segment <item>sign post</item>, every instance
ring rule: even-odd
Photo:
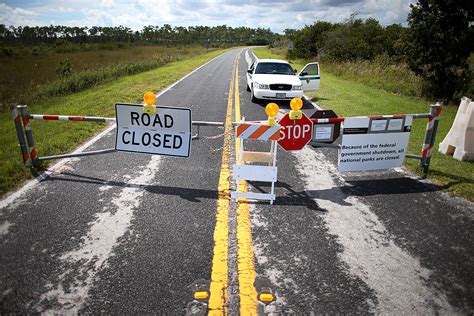
[[[115,149],[121,151],[145,153],[181,157],[190,157],[192,135],[191,130],[192,121],[191,116],[191,110],[186,108],[177,108],[160,106],[156,106],[156,113],[145,113],[143,105],[125,104],[116,104],[116,120],[117,124]]]
[[[278,144],[287,151],[300,150],[312,139],[312,135],[313,125],[312,121],[303,113],[300,119],[290,119],[290,113],[288,113],[277,123],[281,126],[280,135],[280,139],[278,140]]]

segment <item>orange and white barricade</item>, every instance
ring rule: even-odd
[[[272,205],[275,199],[275,184],[277,180],[277,169],[276,165],[277,149],[277,142],[280,137],[280,125],[269,126],[267,121],[259,121],[247,122],[244,120],[236,123],[236,135],[239,139],[239,145],[236,152],[237,153],[236,162],[233,166],[233,177],[237,184],[236,190],[231,193],[232,198],[238,199],[243,198],[258,200],[269,200]],[[271,193],[241,192],[239,189],[241,180],[258,181],[271,183]],[[271,141],[271,147],[269,152],[253,151],[248,151],[244,150],[244,140],[250,140]]]

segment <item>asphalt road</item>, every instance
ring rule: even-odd
[[[228,173],[235,160],[234,135],[228,123],[235,119],[236,109],[248,120],[266,119],[263,106],[252,103],[245,86],[246,50],[237,49],[216,58],[159,96],[157,104],[192,108],[193,120],[228,122],[226,128],[201,128],[201,138],[193,141],[191,158],[181,158],[125,153],[70,159],[56,166],[45,180],[33,184],[0,203],[0,312],[99,313],[123,313],[132,314],[155,313],[182,314],[192,298],[189,284],[198,279],[212,280],[211,295],[213,313],[248,314],[255,310],[255,291],[249,284],[256,278],[270,286],[276,295],[279,309],[296,313],[407,314],[474,313],[474,278],[473,205],[462,200],[450,198],[435,186],[411,176],[402,170],[341,174],[337,170],[337,151],[308,147],[296,152],[278,151],[278,182],[276,188],[277,199],[273,205],[263,202],[228,201],[229,189],[236,189]],[[86,150],[114,147],[115,130],[109,129]],[[269,187],[262,183],[247,183],[248,191],[267,191]],[[249,143],[248,148],[268,151],[268,145],[260,142]],[[315,111],[307,102],[303,110],[308,113]],[[280,104],[281,112],[289,111],[288,104]]]

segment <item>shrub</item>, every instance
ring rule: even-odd
[[[71,76],[73,72],[73,69],[71,61],[67,58],[65,58],[59,62],[59,64],[56,68],[56,73],[60,79],[62,79],[67,78]]]
[[[163,65],[168,62],[180,60],[181,56],[168,56],[168,58],[157,58],[151,61],[137,62],[126,64],[122,64],[109,67],[94,71],[89,70],[78,73],[72,73],[72,65],[68,59],[61,61],[57,71],[60,80],[39,87],[36,99],[39,99],[50,96],[55,96],[64,95],[69,93],[73,93],[87,89],[104,82],[119,78],[123,76],[136,74],[145,71],[153,69]]]

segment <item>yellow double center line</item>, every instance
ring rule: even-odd
[[[233,97],[235,91],[235,120],[240,122],[240,102],[238,80],[238,64],[242,50],[234,59],[233,73],[230,82],[224,136],[224,144],[218,188],[218,198],[216,216],[216,224],[214,234],[214,251],[211,276],[209,308],[209,315],[227,315],[228,289],[228,254],[229,232],[230,186],[230,160],[233,131],[232,124],[232,111]],[[249,206],[246,201],[241,199],[238,204],[237,213],[237,239],[238,271],[240,306],[240,315],[257,315],[257,309],[256,304],[257,294],[253,284],[256,276],[254,264],[253,248],[250,221]],[[239,185],[241,193],[246,191],[246,182],[242,180]],[[236,138],[235,148],[237,153],[239,152],[240,144]]]

